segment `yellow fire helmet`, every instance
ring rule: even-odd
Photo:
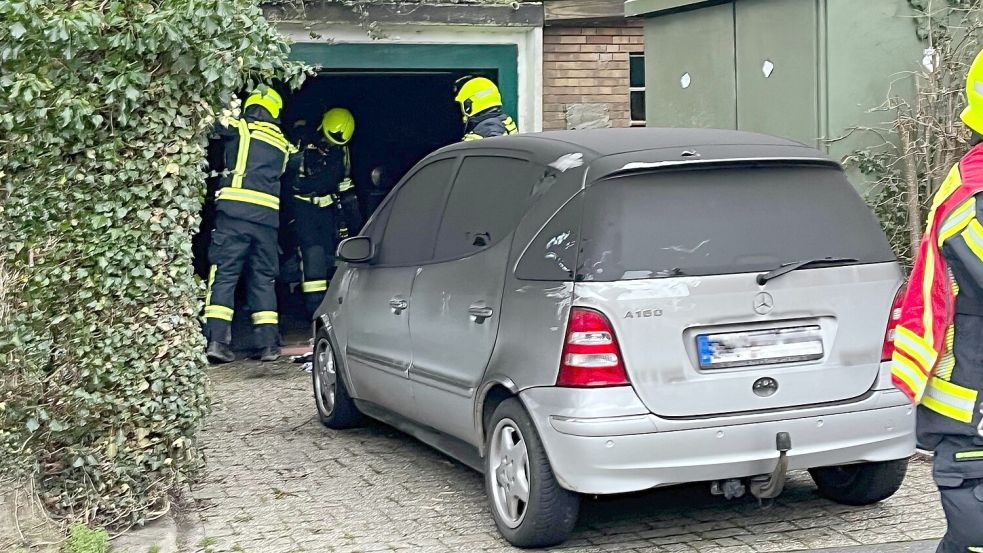
[[[983,50],[977,56],[968,73],[967,80],[966,94],[968,103],[967,108],[962,112],[961,117],[962,121],[976,133],[983,134]]]
[[[258,105],[264,108],[271,114],[273,118],[277,119],[283,106],[283,101],[280,95],[272,88],[268,86],[262,86],[253,90],[243,105],[244,110],[253,105]]]
[[[502,106],[502,98],[498,87],[489,79],[482,77],[468,79],[461,87],[455,99],[460,104],[463,114],[469,117],[482,112],[488,109]]]
[[[333,108],[324,113],[320,128],[327,140],[336,145],[345,145],[350,141],[354,133],[355,127],[355,120],[351,112],[344,108]]]

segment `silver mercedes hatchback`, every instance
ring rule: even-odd
[[[581,494],[616,494],[703,480],[720,496],[772,498],[780,494],[789,470],[809,470],[822,496],[856,506],[884,500],[900,488],[914,444],[912,406],[891,384],[888,365],[902,273],[880,227],[839,166],[815,149],[777,138],[732,131],[661,129],[625,129],[532,134],[462,143],[439,150],[419,163],[387,197],[360,235],[338,246],[339,267],[315,321],[314,393],[320,421],[335,430],[356,425],[366,415],[396,427],[484,473],[491,513],[503,537],[519,547],[547,546],[564,541],[575,525]]]

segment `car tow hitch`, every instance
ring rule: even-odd
[[[787,453],[792,447],[790,434],[786,432],[781,432],[776,435],[776,448],[779,452],[779,457],[777,465],[771,474],[755,476],[751,478],[749,487],[752,495],[760,500],[766,500],[773,499],[779,496],[783,490],[787,479],[788,463]]]

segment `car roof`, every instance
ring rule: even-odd
[[[638,162],[651,163],[680,161],[682,152],[691,151],[697,153],[701,163],[737,159],[778,158],[827,160],[827,156],[815,148],[790,140],[752,132],[713,129],[671,128],[622,128],[588,130],[554,131],[498,137],[483,140],[458,143],[443,150],[448,151],[482,148],[510,149],[527,152],[539,161],[547,164],[557,159],[557,152],[580,153],[587,164],[596,159],[635,153]]]

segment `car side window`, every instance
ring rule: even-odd
[[[435,161],[420,169],[403,184],[388,209],[389,216],[378,251],[378,265],[402,266],[428,262],[433,258],[435,236],[457,159],[450,158]]]
[[[523,159],[495,156],[469,156],[464,159],[450,194],[437,236],[435,259],[440,260],[459,258],[472,254],[495,244],[513,231],[528,207],[536,179],[536,167],[531,163]]]
[[[549,221],[527,247],[517,266],[515,274],[518,279],[527,280],[573,282],[577,268],[580,248],[580,228],[583,211],[583,193],[578,193],[565,204]]]

